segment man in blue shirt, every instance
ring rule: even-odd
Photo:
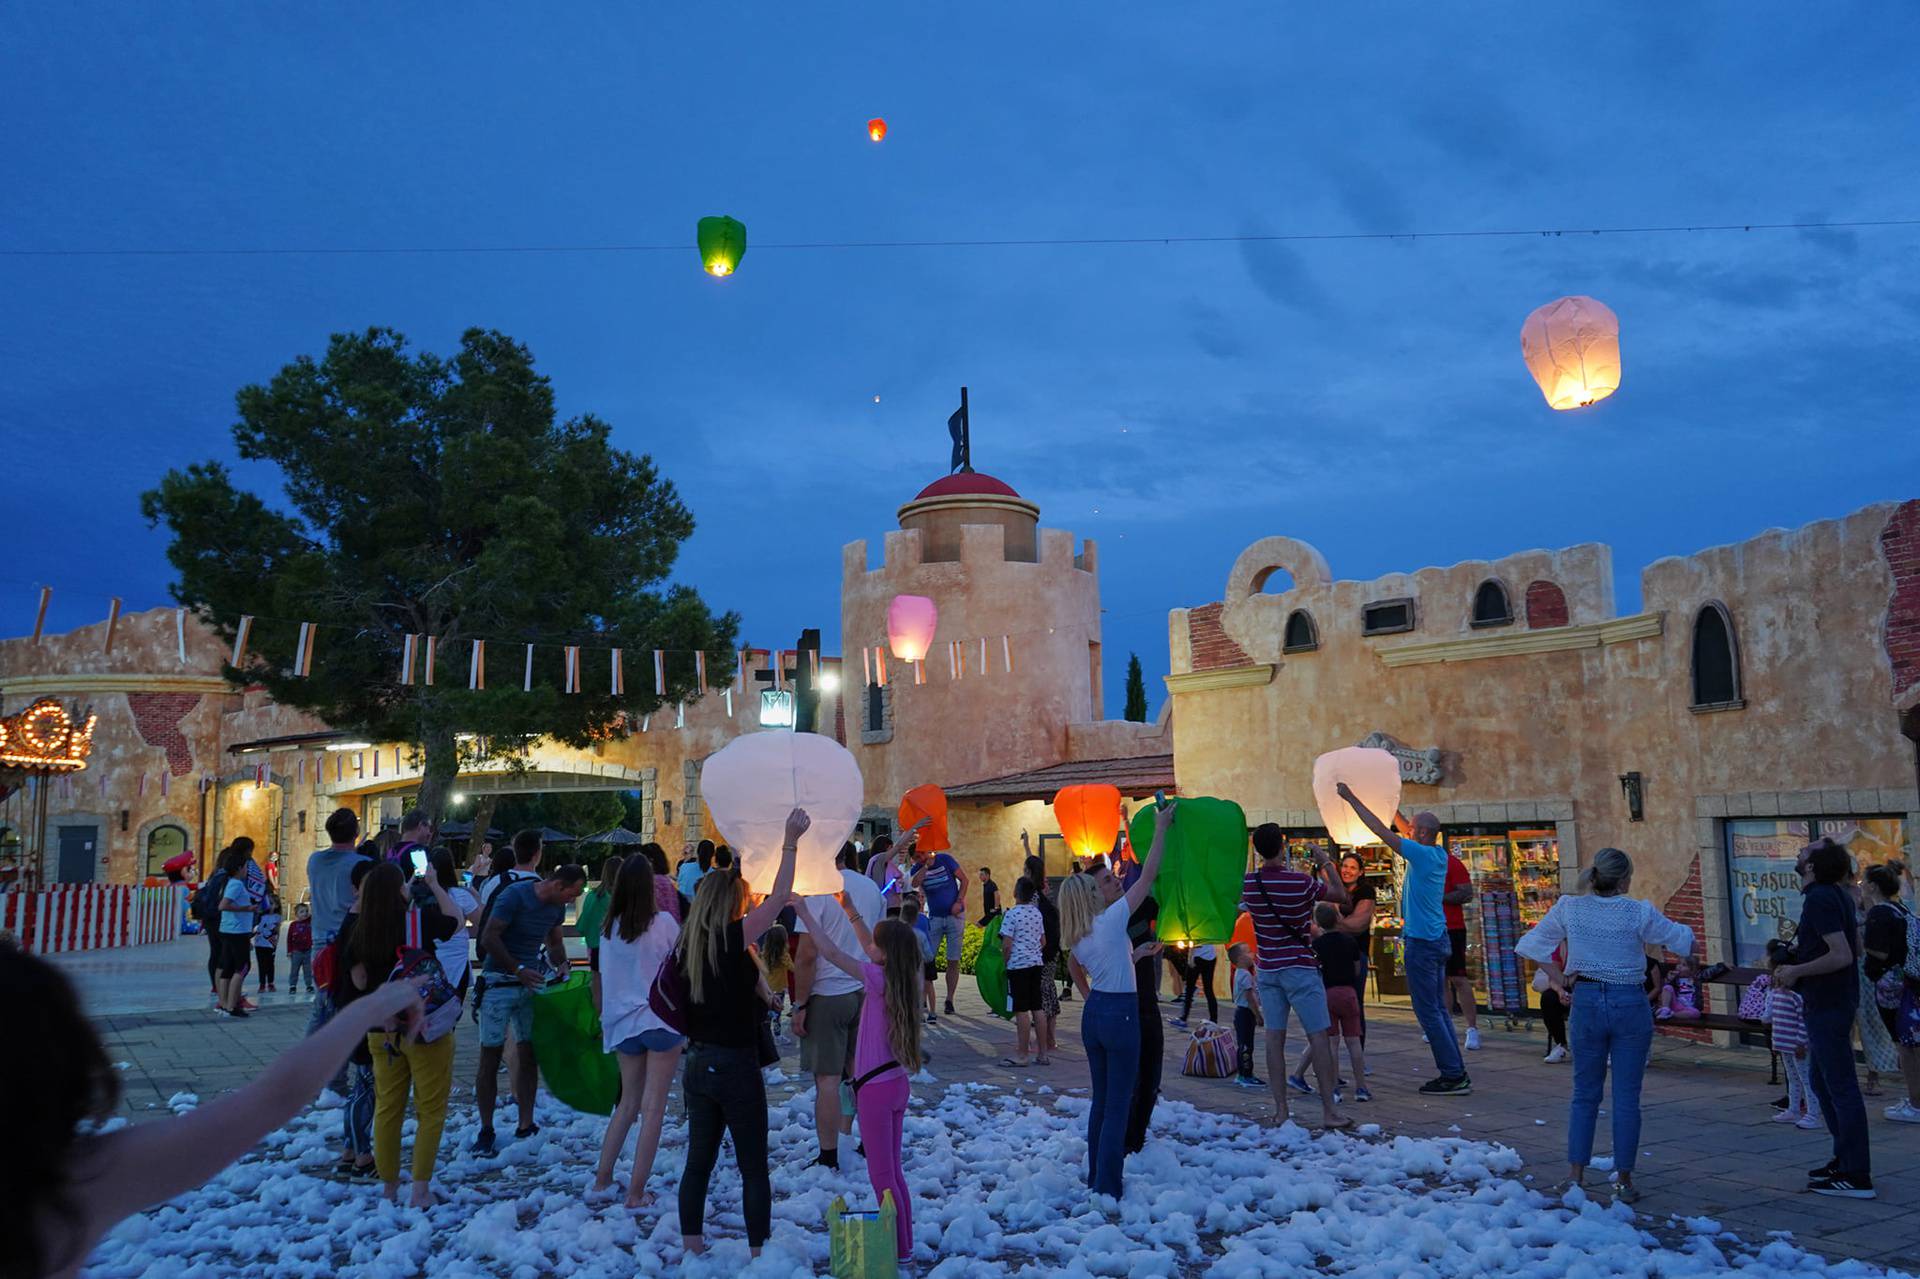
[[[946,947],[946,992],[944,1010],[949,1016],[955,1013],[954,999],[960,975],[960,959],[964,929],[965,901],[970,879],[956,859],[947,852],[929,853],[916,844],[914,849],[915,865],[913,884],[924,896],[929,935],[935,956],[944,940]],[[935,1021],[929,1006],[929,1023]]]
[[[1414,1011],[1430,1046],[1439,1076],[1420,1086],[1422,1094],[1466,1095],[1472,1091],[1454,1027],[1446,1007],[1446,970],[1451,951],[1443,904],[1448,855],[1439,844],[1439,821],[1432,812],[1421,812],[1412,819],[1410,836],[1402,836],[1371,812],[1343,781],[1336,790],[1373,834],[1407,864],[1401,901],[1405,975]]]
[[[494,1150],[493,1114],[497,1092],[497,1076],[510,1024],[514,1032],[517,1050],[509,1062],[509,1079],[519,1113],[518,1137],[523,1139],[539,1131],[532,1119],[538,1072],[532,1041],[532,1000],[547,980],[539,961],[543,948],[554,970],[564,973],[570,968],[561,927],[569,905],[583,895],[586,875],[582,866],[561,865],[550,879],[512,884],[500,890],[486,908],[486,923],[479,939],[487,985],[480,1004],[481,1044],[476,1082],[476,1098],[481,1124],[473,1149],[485,1155]]]

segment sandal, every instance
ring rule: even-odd
[[[1052,1065],[1051,1058],[1044,1055],[1034,1057],[1034,1064],[1040,1066]]]
[[[1004,1067],[1016,1069],[1028,1069],[1032,1063],[1028,1061],[1021,1061],[1009,1056],[1000,1059],[1000,1065]]]

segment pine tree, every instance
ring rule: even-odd
[[[1148,704],[1142,667],[1137,654],[1130,653],[1126,677],[1124,719],[1133,722],[1145,722],[1148,717]]]

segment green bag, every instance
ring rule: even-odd
[[[533,1000],[533,1047],[547,1090],[563,1103],[586,1114],[611,1115],[617,1104],[620,1090],[620,1073],[615,1055],[603,1051],[601,1022],[593,1006],[589,973],[573,972],[564,982],[538,993]]]
[[[1161,942],[1224,943],[1231,941],[1247,867],[1248,831],[1243,810],[1237,803],[1211,797],[1171,799],[1177,810],[1152,894],[1159,904],[1157,937]],[[1129,833],[1136,855],[1144,858],[1154,836],[1155,808],[1149,803],[1134,814]]]
[[[1005,954],[1000,935],[1002,916],[998,914],[986,924],[980,948],[974,962],[974,973],[979,991],[989,1011],[1004,1019],[1011,1018]]]
[[[883,1193],[878,1212],[849,1212],[844,1197],[836,1196],[826,1212],[830,1249],[829,1274],[836,1279],[895,1279],[899,1272],[895,1206],[890,1190]]]

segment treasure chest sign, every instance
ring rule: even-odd
[[[1799,852],[1811,839],[1809,822],[1764,819],[1727,821],[1728,857],[1734,944],[1733,963],[1744,966],[1763,966],[1767,941],[1790,935],[1797,922],[1800,899],[1800,882],[1794,866]]]

